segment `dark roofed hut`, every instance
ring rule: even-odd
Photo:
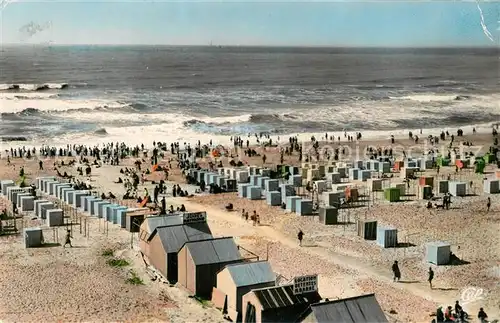
[[[178,278],[178,254],[181,249],[187,242],[210,239],[212,236],[208,223],[197,223],[174,225],[161,227],[157,227],[149,237],[147,243],[147,258],[150,264],[159,271],[171,283],[177,282]]]
[[[321,302],[313,304],[306,310],[297,322],[324,323],[324,322],[333,323],[389,323],[382,309],[376,299],[374,294],[369,294],[350,298]]]
[[[199,241],[187,242],[180,250],[178,256],[179,265],[178,266],[178,282],[188,290],[195,295],[206,299],[210,299],[213,287],[216,286],[217,273],[227,265],[233,263],[241,262],[243,260],[238,248],[232,237],[226,237],[222,238],[216,238]]]
[[[259,289],[255,289],[243,296],[242,305],[243,322],[253,323],[268,322],[296,322],[301,315],[311,304],[316,303],[321,300],[320,294],[316,291],[306,292],[298,294],[294,293],[294,284],[285,285]]]
[[[221,308],[225,308],[229,317],[234,320],[241,321],[242,297],[253,289],[275,286],[276,276],[271,267],[269,261],[256,261],[254,262],[246,262],[227,265],[226,267],[217,274],[217,286],[214,290],[212,302]]]

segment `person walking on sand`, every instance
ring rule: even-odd
[[[491,211],[490,210],[491,204],[491,199],[489,196],[487,199],[487,212]]]
[[[432,282],[432,281],[434,277],[434,272],[431,267],[429,267],[428,276],[428,280],[430,287],[430,289],[433,289]]]
[[[71,240],[71,231],[69,230],[67,230],[65,241],[65,243],[63,247],[65,248],[67,244],[68,246],[68,243],[70,247],[72,247]]]
[[[299,246],[302,246],[302,242],[304,234],[300,229],[297,235],[297,237],[299,241]]]
[[[258,213],[257,215],[256,211],[256,209],[255,211],[254,209],[253,214],[251,218],[253,220],[253,224],[255,227],[260,220],[259,219]]]
[[[393,265],[392,266],[393,276],[393,280],[394,282],[398,281],[399,283],[401,276],[400,270],[398,265],[398,261],[394,261]]]

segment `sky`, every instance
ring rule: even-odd
[[[338,2],[290,1],[266,2],[261,0],[237,1],[145,1],[137,0],[119,1],[85,0],[77,1],[35,0],[27,1],[19,0],[7,5],[0,14],[1,24],[0,40],[2,44],[20,43],[87,44],[146,44],[169,45],[213,45],[284,46],[352,46],[403,47],[480,46],[500,46],[500,2],[479,2],[484,18],[484,24],[491,34],[494,43],[486,36],[481,23],[481,16],[475,1],[464,2],[448,1],[377,2],[373,0],[358,2],[346,0]]]

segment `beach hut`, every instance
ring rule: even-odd
[[[19,204],[21,209],[23,212],[30,211],[34,211],[34,204],[35,198],[32,196],[22,196],[21,199],[20,204]]]
[[[294,279],[294,283],[286,285],[255,289],[244,295],[242,299],[242,322],[253,322],[257,323],[268,322],[298,322],[302,314],[310,305],[320,301],[321,297],[317,289],[317,275],[298,277]],[[301,286],[300,279],[306,282]]]
[[[82,197],[85,196],[89,196],[91,192],[83,190],[79,190],[79,191],[70,192],[67,194],[71,196],[69,198],[68,196],[68,201],[72,201],[71,205],[72,204],[75,208],[82,208]]]
[[[313,213],[313,202],[312,200],[304,199],[297,199],[295,202],[295,212],[299,215],[303,216],[308,215],[312,215]]]
[[[232,237],[227,237],[223,238],[215,238],[198,241],[186,242],[178,254],[178,282],[193,294],[206,299],[210,298],[213,288],[216,284],[217,273],[225,266],[232,263],[241,262],[242,258],[238,248]]]
[[[38,247],[42,246],[43,242],[43,236],[42,229],[38,227],[35,227],[31,228],[25,228],[24,231],[24,240],[25,248],[31,248]]]
[[[43,190],[44,186],[44,182],[47,181],[55,181],[56,178],[53,176],[46,176],[44,177],[40,177],[36,178],[35,183],[35,187],[40,190]]]
[[[36,206],[38,206],[37,213],[36,215],[42,219],[46,219],[47,211],[47,210],[54,209],[57,207],[51,202],[46,202],[44,203],[40,203]]]
[[[431,242],[426,245],[426,258],[427,262],[432,263],[436,265],[445,265],[449,264],[450,260],[450,255],[451,247],[449,243],[441,241],[434,241],[436,242]]]
[[[368,221],[358,220],[357,225],[357,232],[358,236],[359,236],[366,240],[376,240],[377,234],[377,221]]]
[[[438,194],[445,194],[449,192],[449,181],[445,180],[440,180],[437,182]]]
[[[100,198],[95,198],[93,199],[88,201],[88,204],[89,214],[93,216],[97,216],[98,203],[103,202],[104,200]]]
[[[217,286],[214,290],[212,300],[217,307],[225,309],[233,321],[241,321],[242,297],[253,289],[256,289],[275,286],[276,276],[271,267],[268,261],[257,261],[255,262],[246,262],[227,265],[226,267],[217,274]],[[217,295],[218,297],[213,297]]]
[[[112,222],[113,218],[112,217],[112,209],[118,207],[120,207],[120,205],[116,204],[107,204],[102,207],[102,211],[103,213],[102,218],[107,221],[110,222]]]
[[[466,191],[467,183],[463,182],[460,182],[453,181],[449,182],[449,192],[451,195],[455,197],[462,196],[462,197],[466,195]]]
[[[288,197],[291,196],[295,196],[296,192],[295,193],[295,189],[292,185],[286,184],[282,184],[281,186],[280,184],[281,198],[283,203],[286,203]]]
[[[377,229],[376,237],[378,245],[384,248],[387,248],[396,247],[398,243],[397,233],[397,229],[392,227],[386,227],[378,226]]]
[[[103,200],[103,201],[97,204],[97,216],[100,218],[106,218],[106,210],[107,206],[112,205],[109,200]]]
[[[286,211],[289,212],[295,212],[296,210],[296,202],[302,199],[298,196],[287,196],[286,201]]]
[[[330,206],[326,206],[324,207],[319,207],[319,222],[325,225],[330,225],[337,224],[338,222],[338,208]]]
[[[73,203],[73,195],[69,194],[76,191],[72,186],[70,189],[67,189],[63,190],[62,194],[62,198],[61,199],[66,203],[70,205],[74,204]],[[71,195],[71,204],[69,201]]]
[[[160,227],[164,227],[178,225],[183,225],[183,217],[181,213],[176,214],[162,215],[154,216],[150,216],[146,217],[140,227],[140,231],[139,238],[142,240],[147,241],[156,228]]]
[[[309,307],[296,322],[321,323],[343,323],[347,322],[366,323],[389,323],[380,305],[376,299],[374,294],[369,294],[349,298],[334,300],[328,300],[312,304]]]
[[[126,230],[133,233],[140,232],[140,227],[144,220],[147,216],[151,216],[158,215],[159,212],[155,211],[152,211],[148,209],[141,209],[131,212],[127,212],[126,215]]]
[[[60,182],[56,181],[50,181],[52,182],[48,182],[47,185],[48,190],[45,193],[52,196],[55,196],[56,191],[56,187],[61,184]]]
[[[15,185],[14,181],[10,180],[3,180],[0,182],[1,192],[3,196],[7,195],[7,188]]]
[[[62,199],[61,195],[63,187],[64,188],[71,188],[71,185],[68,183],[61,183],[57,185],[56,185],[54,189],[54,193],[53,195],[59,199]]]
[[[21,192],[17,194],[15,203],[16,201],[17,206],[21,206],[22,198],[25,197],[34,197],[32,193],[30,192]]]
[[[494,180],[490,179],[484,181],[484,192],[490,194],[495,194],[500,193],[500,184],[499,180]]]
[[[245,183],[243,184],[238,184],[238,195],[240,198],[244,198],[248,197],[247,192],[248,192],[248,188],[252,186],[253,185]]]
[[[97,198],[91,195],[83,195],[85,196],[81,196],[80,201],[81,199],[80,206],[82,211],[85,212],[89,212],[90,208],[90,203],[91,201],[96,199]]]
[[[171,283],[177,282],[179,269],[178,260],[178,254],[183,245],[188,242],[211,239],[212,235],[209,226],[205,221],[200,223],[178,224],[156,227],[149,237],[140,244],[141,249],[151,265],[155,268]],[[181,218],[178,216],[170,216],[173,218]]]
[[[44,184],[42,189],[43,193],[51,195],[50,194],[50,189],[51,185],[60,183],[57,180],[53,179],[51,180],[44,180],[43,183]]]
[[[41,212],[39,206],[39,204],[46,203],[50,202],[48,200],[40,199],[38,200],[34,200],[33,205],[33,210],[36,216],[40,217]]]
[[[49,209],[51,210],[47,210],[46,214],[47,224],[49,227],[58,226],[64,225],[64,213],[62,209]]]
[[[267,191],[266,194],[266,203],[269,205],[273,206],[277,206],[281,205],[281,193],[278,191]]]

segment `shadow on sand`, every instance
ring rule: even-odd
[[[38,247],[35,248],[46,248],[59,247],[62,245],[59,243],[44,243],[42,246]]]
[[[416,245],[411,243],[403,242],[399,243],[398,243],[396,247],[397,248],[402,248],[415,247]]]

